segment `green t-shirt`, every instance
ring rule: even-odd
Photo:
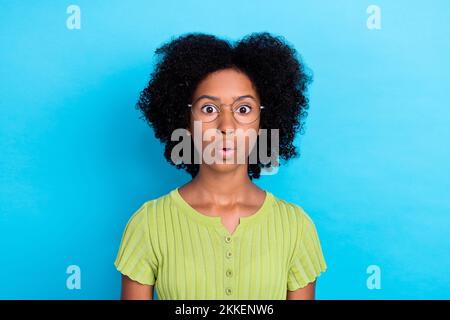
[[[193,208],[183,199],[176,188],[169,193],[144,203],[130,218],[124,231],[118,253],[114,264],[121,273],[142,284],[154,285],[158,299],[259,299],[286,299],[287,290],[296,290],[315,280],[327,268],[315,226],[311,219],[299,205],[282,200],[266,190],[266,197],[263,204],[256,213],[242,218],[232,235],[221,222],[221,218],[204,215]]]

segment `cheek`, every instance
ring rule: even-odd
[[[241,152],[245,152],[245,156],[247,157],[256,145],[258,137],[259,131],[259,127],[258,125],[247,128],[242,128],[242,131],[237,131],[238,135],[237,133],[238,148],[242,148]]]
[[[214,126],[202,124],[201,127],[199,125],[194,131],[194,126],[193,124],[191,125],[192,129],[191,132],[195,147],[197,151],[204,151],[207,146],[216,142],[216,136],[221,132],[218,132]]]

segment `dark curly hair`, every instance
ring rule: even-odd
[[[197,85],[210,73],[227,68],[236,68],[247,75],[252,82],[265,108],[261,114],[260,127],[267,130],[270,137],[270,129],[279,129],[279,158],[285,161],[300,155],[293,143],[296,133],[302,134],[309,101],[306,95],[307,87],[312,80],[312,75],[306,69],[295,49],[279,36],[274,36],[267,32],[249,34],[235,43],[202,33],[191,33],[180,36],[164,44],[155,51],[157,59],[155,68],[146,87],[142,91],[135,107],[142,112],[142,116],[154,130],[155,135],[165,146],[164,155],[168,162],[180,169],[185,169],[193,178],[198,173],[199,164],[174,163],[171,159],[171,151],[178,141],[171,141],[172,132],[178,128],[187,128],[190,121],[190,113],[186,105],[190,102]],[[260,177],[261,168],[272,165],[261,163],[258,158],[257,164],[248,164],[248,174],[251,179]],[[270,146],[267,154],[271,154]]]

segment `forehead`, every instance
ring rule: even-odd
[[[224,99],[231,99],[234,97],[246,95],[252,95],[258,98],[257,93],[249,77],[244,73],[231,68],[217,71],[210,74],[204,79],[199,84],[194,92],[194,99],[202,95],[206,94]]]

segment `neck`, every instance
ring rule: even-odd
[[[208,166],[201,164],[198,174],[195,177],[189,184],[196,188],[201,195],[211,199],[212,202],[221,203],[228,202],[234,202],[245,199],[247,193],[254,185],[247,173],[248,171],[248,165],[244,164],[237,167],[236,170],[222,172],[214,170]]]

